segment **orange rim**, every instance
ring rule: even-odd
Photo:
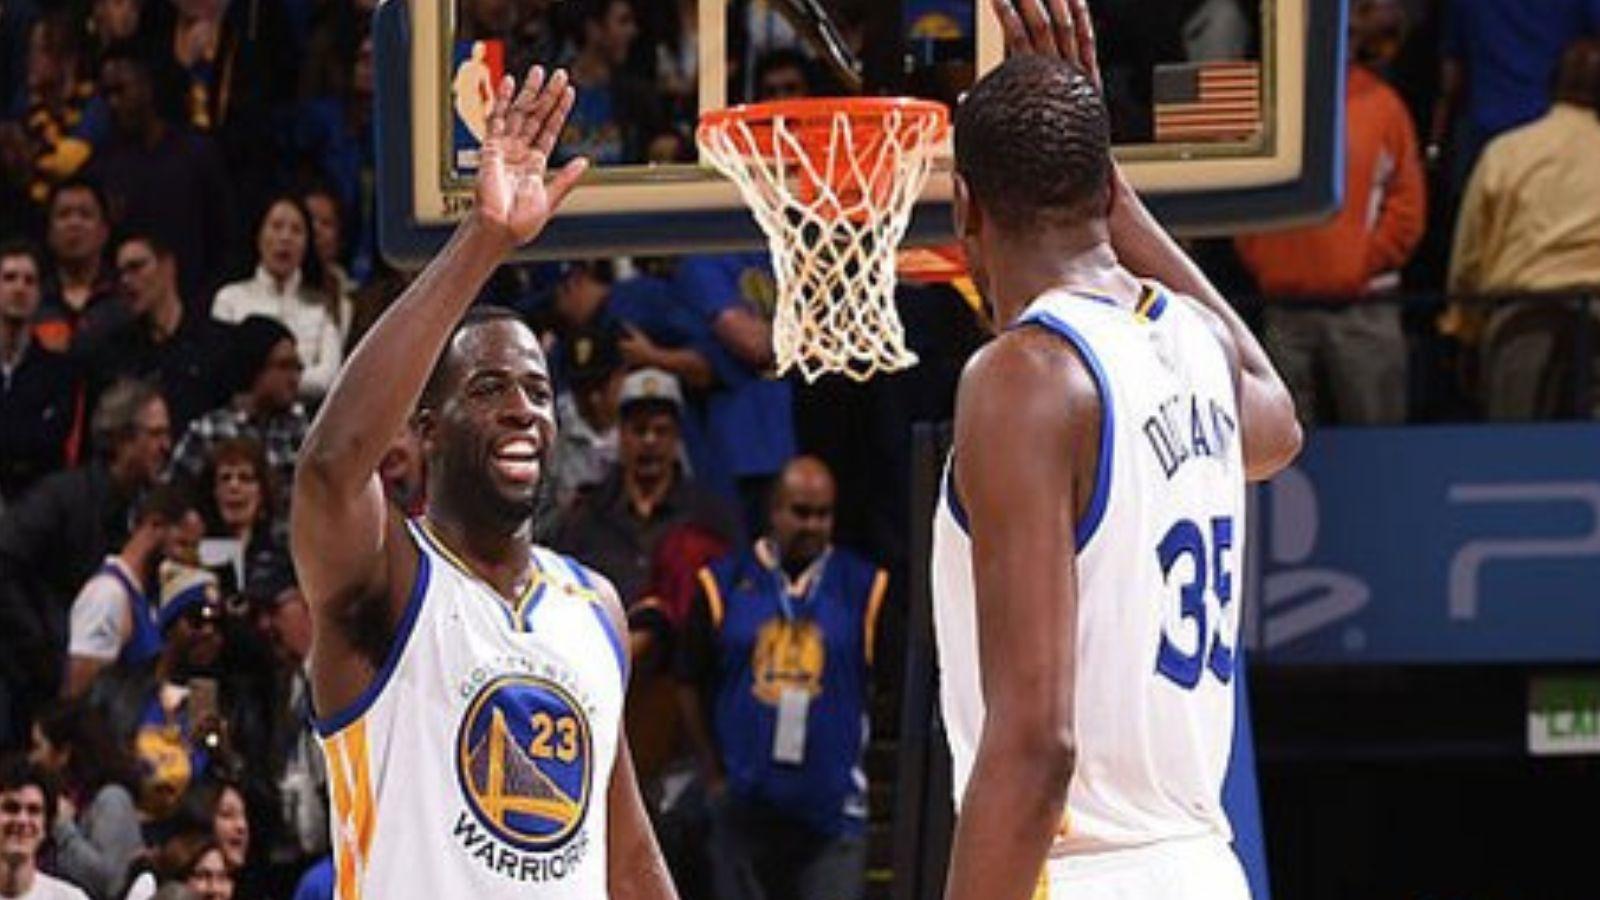
[[[779,120],[787,121],[802,145],[810,149],[825,141],[837,114],[843,113],[866,126],[867,137],[879,130],[885,117],[898,110],[914,117],[930,117],[936,119],[937,129],[934,138],[942,137],[948,126],[949,110],[943,103],[917,98],[889,97],[815,97],[782,100],[740,105],[709,111],[701,116],[698,130],[700,134],[722,128],[734,122],[743,122],[757,132],[764,132]]]

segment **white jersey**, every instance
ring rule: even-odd
[[[1073,734],[1077,754],[1065,815],[1051,854],[1056,856],[1212,835],[1232,840],[1220,799],[1234,724],[1233,677],[1245,528],[1245,488],[1233,371],[1220,341],[1197,312],[1156,287],[1148,287],[1135,310],[1092,296],[1053,292],[1036,299],[1019,321],[1047,329],[1075,347],[1096,380],[1103,412],[1096,482],[1087,513],[1077,525],[1077,634]],[[934,528],[932,584],[943,715],[953,757],[955,801],[959,806],[970,776],[983,722],[975,591],[965,515],[948,470]]]
[[[388,658],[368,690],[352,708],[317,724],[329,767],[337,899],[432,900],[436,898],[593,898],[606,896],[607,798],[623,710],[624,647],[585,570],[563,556],[535,547],[531,586],[516,604],[509,603],[470,571],[421,524],[410,526],[421,556],[414,588]]]

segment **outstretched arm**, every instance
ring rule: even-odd
[[[1097,389],[1084,364],[1056,337],[1029,329],[1005,335],[980,352],[964,373],[957,400],[955,461],[957,486],[969,515],[976,594],[980,675],[985,715],[974,762],[955,831],[946,894],[948,900],[1024,900],[1032,896],[1063,815],[1076,760],[1072,732],[1077,639],[1076,520],[1092,489],[1101,417]]]
[[[352,623],[396,622],[409,589],[417,551],[386,506],[377,468],[392,440],[404,426],[449,335],[490,274],[513,248],[536,237],[585,169],[581,159],[565,167],[546,185],[546,162],[575,97],[563,71],[547,80],[536,66],[517,95],[508,76],[500,86],[490,118],[473,213],[458,228],[448,244],[364,338],[333,385],[301,449],[294,489],[292,541],[298,572],[317,626],[313,655],[313,681],[319,710],[343,709],[362,692],[371,676],[371,660],[351,651],[362,647]]]
[[[1117,167],[1114,181],[1110,225],[1112,246],[1122,265],[1138,276],[1153,279],[1195,301],[1218,322],[1230,356],[1235,359],[1245,469],[1251,480],[1265,480],[1289,464],[1300,451],[1302,436],[1292,397],[1258,340],[1198,266],[1158,222]],[[1063,59],[1083,69],[1098,85],[1101,81],[1096,54],[1094,27],[1086,0],[991,0],[991,8],[1002,24],[1009,54],[1033,53]]]

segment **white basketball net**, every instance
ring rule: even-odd
[[[859,111],[832,110],[812,116],[742,115],[709,118],[699,131],[699,144],[707,159],[738,187],[769,239],[778,293],[773,327],[774,353],[780,375],[797,367],[808,383],[832,372],[860,381],[913,366],[918,358],[906,348],[904,331],[895,309],[896,253],[931,168],[932,150],[947,129],[944,110],[929,103]]]

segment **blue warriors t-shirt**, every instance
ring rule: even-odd
[[[720,385],[707,399],[707,427],[712,466],[735,478],[775,474],[795,453],[791,387],[786,381],[769,378],[737,358],[715,339],[701,342]],[[741,305],[770,321],[777,291],[768,255],[762,252],[687,258],[680,266],[675,280],[680,300],[698,313],[705,334],[710,335],[713,322],[726,310]]]
[[[210,758],[205,748],[190,742],[191,723],[186,704],[180,706],[170,715],[162,708],[159,684],[143,710],[135,737],[135,753],[141,777],[139,806],[151,819],[160,820],[173,813],[192,783],[208,770]]]
[[[102,566],[101,572],[115,579],[123,589],[127,601],[131,630],[130,636],[117,657],[117,663],[122,666],[131,667],[143,664],[161,653],[163,641],[148,598],[142,589],[131,581],[117,565],[107,563]]]
[[[844,548],[831,550],[808,596],[791,598],[785,610],[783,576],[764,565],[752,548],[715,562],[702,572],[702,586],[720,624],[716,628],[716,687],[712,720],[730,791],[736,796],[782,810],[822,835],[860,834],[866,821],[866,784],[861,765],[866,738],[871,638],[887,584],[885,573]],[[808,694],[803,762],[796,764],[773,759],[780,699],[787,689]]]
[[[590,90],[579,89],[570,115],[559,141],[552,162],[559,164],[581,155],[588,157],[592,165],[616,165],[626,162],[626,147],[622,128],[617,119],[617,106],[610,88],[603,87]]]
[[[1466,61],[1468,83],[1467,106],[1471,125],[1485,138],[1539,118],[1550,106],[1550,85],[1563,50],[1574,40],[1600,30],[1600,0],[1541,0],[1536,4],[1498,0],[1455,0],[1446,6],[1442,40],[1444,55]]]

